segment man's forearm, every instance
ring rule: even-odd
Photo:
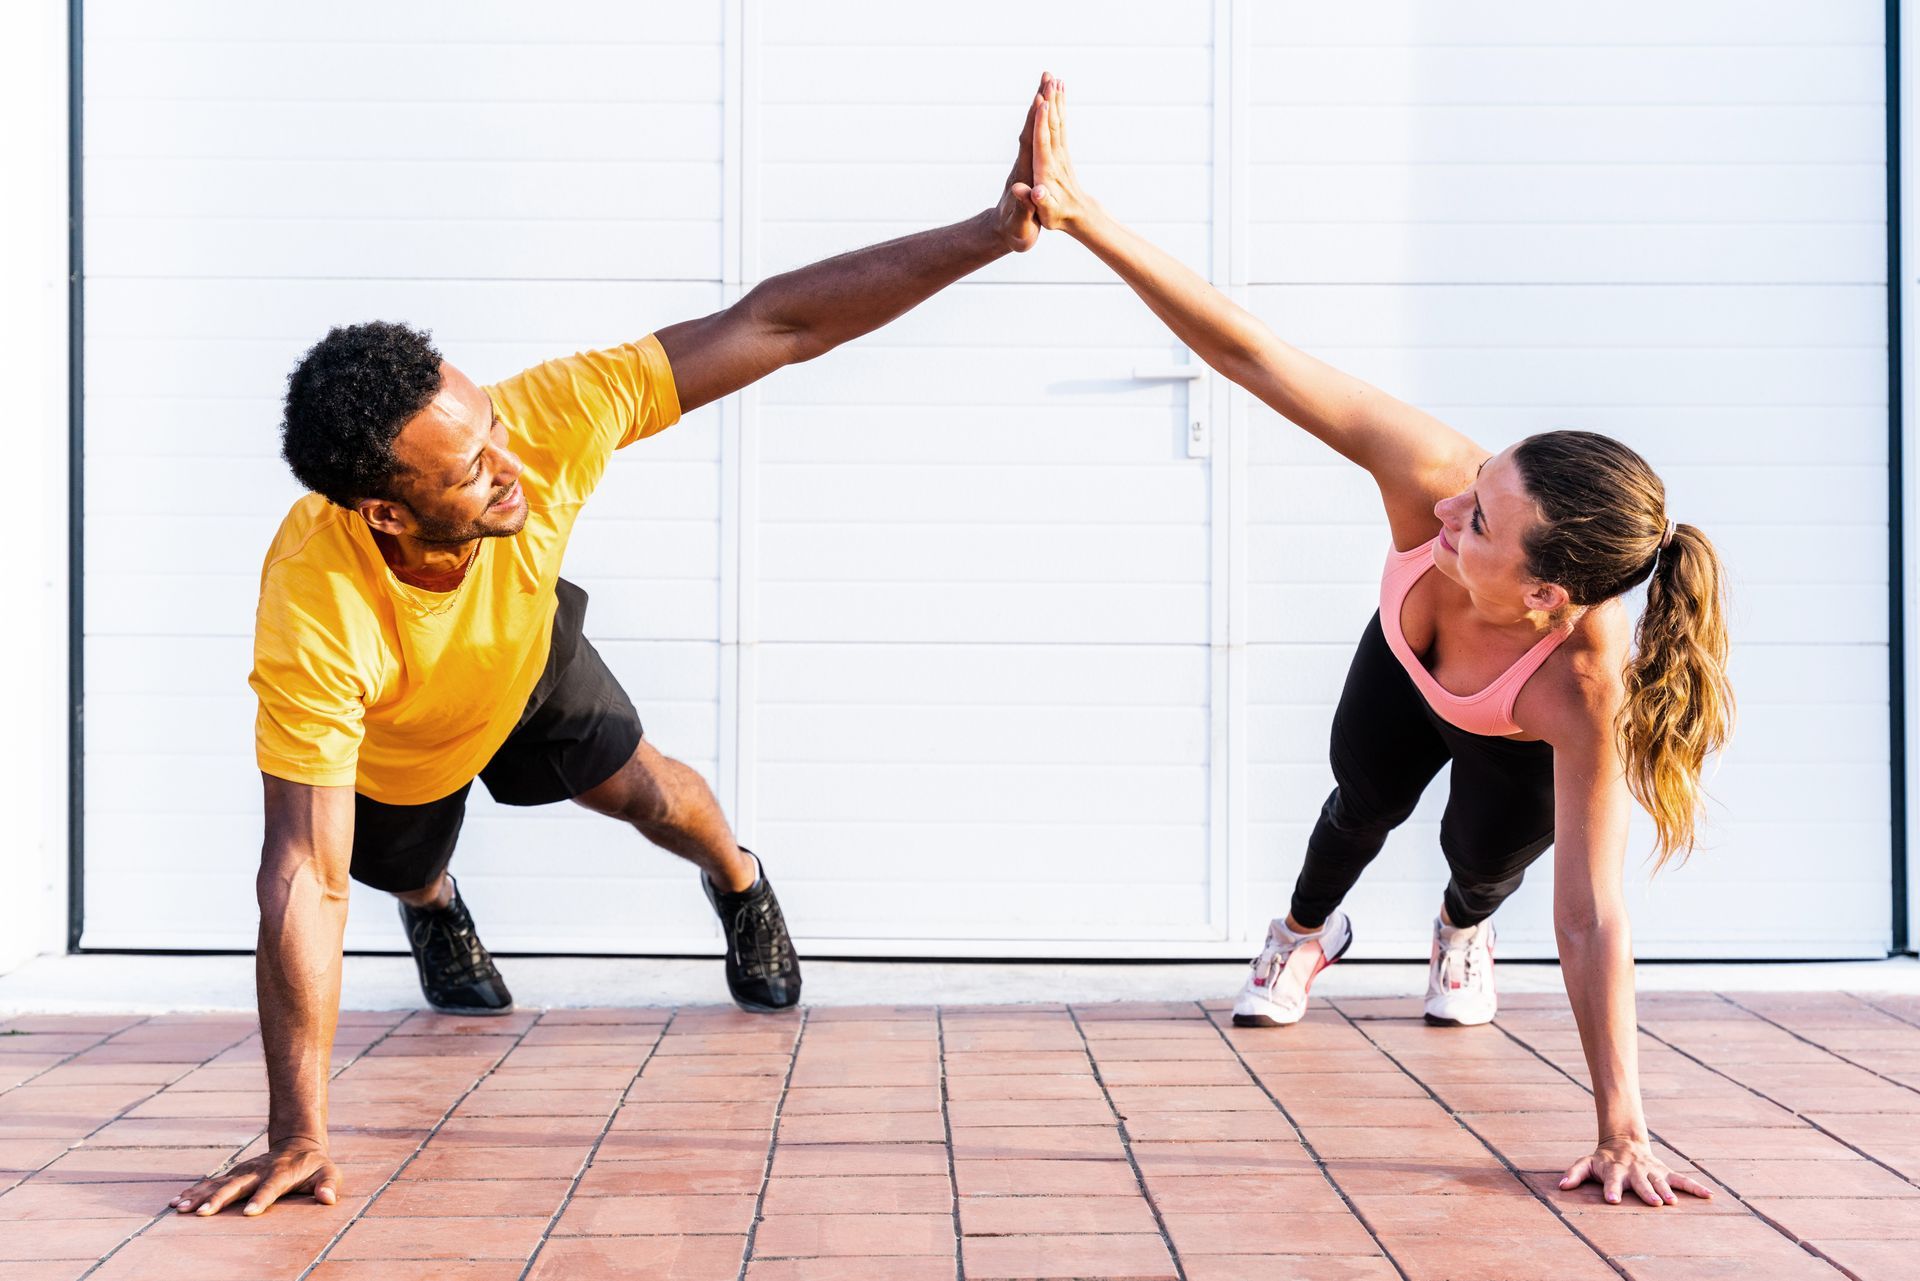
[[[1031,143],[1042,102],[1037,93],[1020,136],[1015,162],[995,205],[964,221],[843,254],[764,280],[731,306],[707,316],[661,327],[655,333],[671,367],[680,408],[684,414],[747,386],[785,366],[809,360],[887,324],[942,289],[1004,255],[1029,249],[1040,234],[1027,197],[1032,171]]]
[[[751,290],[739,304],[776,332],[788,335],[796,350],[789,353],[791,361],[810,359],[886,324],[944,288],[1010,252],[990,210],[965,221],[856,250],[769,278]]]
[[[304,1137],[324,1146],[327,1127],[327,1087],[340,998],[343,938],[347,906],[345,892],[327,886],[309,862],[295,862],[287,872],[272,871],[273,859],[260,874],[261,923],[256,959],[258,1001],[270,1094],[269,1143]]]

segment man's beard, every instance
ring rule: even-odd
[[[445,521],[414,511],[416,527],[409,535],[416,542],[431,546],[459,546],[481,538],[511,536],[518,533],[525,523],[524,509],[519,520],[506,527],[488,525],[475,521],[459,523]]]

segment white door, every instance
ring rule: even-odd
[[[1828,4],[1429,5],[1405,2],[1361,7],[1300,3],[1250,4],[1250,302],[1285,336],[1455,424],[1492,449],[1549,427],[1582,427],[1615,435],[1640,449],[1667,481],[1671,514],[1709,532],[1731,568],[1739,729],[1711,787],[1708,841],[1688,865],[1647,881],[1650,826],[1638,815],[1627,878],[1640,956],[1883,956],[1889,932],[1884,84],[1882,5],[1859,0]],[[1374,608],[1387,535],[1368,479],[1273,415],[1261,411],[1251,427],[1252,916],[1283,909],[1309,828],[1328,789],[1325,732],[1353,642]],[[1361,955],[1420,956],[1446,874],[1436,837],[1444,778],[1370,871],[1351,901]],[[1553,953],[1546,861],[1501,916],[1502,955]]]
[[[556,354],[626,341],[659,323],[712,311],[722,300],[723,19],[719,6],[570,2],[561,16],[513,4],[266,6],[219,0],[182,5],[90,0],[86,9],[86,946],[250,947],[256,933],[252,884],[261,835],[247,670],[260,558],[297,488],[278,456],[279,401],[290,366],[332,324],[400,318],[430,328],[448,358],[484,381]],[[718,772],[719,412],[708,410],[620,455],[575,536],[566,572],[590,591],[589,633],[643,710],[650,734],[701,770]],[[494,947],[611,950],[715,945],[711,916],[683,865],[615,825],[568,806],[508,812],[476,787],[456,869]],[[402,945],[386,895],[357,893],[348,945],[385,949]]]
[[[1195,416],[1208,434],[1208,384],[1181,378],[1184,357],[1159,323],[1075,244],[1049,236],[1030,257],[997,264],[869,339],[767,381],[745,408],[750,495],[743,633],[743,808],[748,828],[783,869],[782,892],[795,925],[834,951],[940,954],[1178,954],[1224,936],[1224,843],[1213,840],[1211,477],[1221,455],[1189,440]],[[1111,196],[1186,260],[1206,271],[1213,232],[1211,4],[1148,2],[1010,6],[994,40],[970,38],[952,10],[846,2],[763,8],[758,101],[757,274],[972,213],[994,200],[1011,161],[1023,110],[1044,68],[1071,74],[1079,143],[1102,158]]]

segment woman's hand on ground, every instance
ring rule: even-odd
[[[1560,1184],[1561,1190],[1571,1190],[1589,1181],[1600,1183],[1605,1201],[1617,1204],[1629,1189],[1650,1206],[1673,1204],[1678,1200],[1677,1191],[1710,1200],[1712,1191],[1691,1177],[1668,1169],[1653,1153],[1650,1142],[1644,1139],[1614,1137],[1602,1141],[1593,1153],[1581,1159],[1568,1169]]]
[[[279,1198],[291,1194],[310,1194],[320,1204],[335,1205],[340,1184],[340,1172],[329,1158],[324,1146],[309,1139],[297,1138],[277,1142],[265,1153],[240,1163],[227,1172],[206,1178],[168,1202],[179,1213],[194,1213],[203,1216],[216,1214],[243,1196],[249,1197],[242,1213],[250,1216],[262,1213]]]
[[[1071,232],[1098,206],[1081,190],[1073,170],[1067,146],[1064,117],[1065,84],[1049,74],[1043,77],[1033,141],[1033,182],[1030,198],[1040,223],[1045,229]]]

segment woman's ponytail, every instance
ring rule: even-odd
[[[1725,671],[1728,649],[1726,588],[1720,560],[1710,540],[1695,526],[1679,524],[1660,550],[1647,583],[1646,604],[1636,632],[1636,651],[1625,671],[1625,702],[1617,723],[1629,789],[1654,819],[1656,868],[1678,853],[1684,858],[1695,846],[1697,821],[1705,797],[1701,777],[1706,759],[1728,740],[1734,720],[1734,698]]]
[[[1725,669],[1728,652],[1726,587],[1720,558],[1705,533],[1691,525],[1669,523],[1664,485],[1640,455],[1617,440],[1593,433],[1563,429],[1530,437],[1515,446],[1513,457],[1544,519],[1523,538],[1530,574],[1539,581],[1561,584],[1577,607],[1597,605],[1647,583],[1645,608],[1637,629],[1635,651],[1624,672],[1624,704],[1615,726],[1629,790],[1656,822],[1656,865],[1693,850],[1704,797],[1701,775],[1707,758],[1727,742],[1734,718],[1734,699]]]

